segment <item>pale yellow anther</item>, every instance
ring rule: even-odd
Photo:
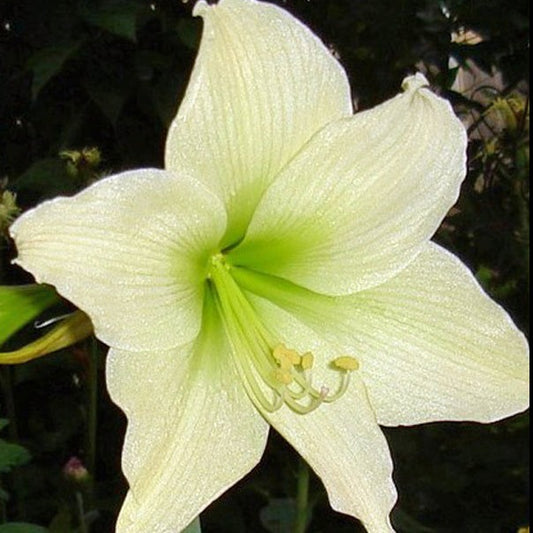
[[[296,350],[291,349],[287,348],[284,344],[279,344],[274,348],[273,353],[273,357],[279,362],[281,366],[291,366],[295,365],[300,364],[301,357]]]
[[[287,349],[285,345],[283,344],[279,344],[274,347],[274,348],[272,353],[274,358],[278,361],[280,361],[283,357],[283,355]]]
[[[354,357],[348,356],[341,356],[332,361],[333,365],[339,369],[349,371],[356,371],[359,367],[359,362]]]
[[[300,365],[303,370],[306,370],[311,369],[314,363],[314,357],[312,353],[310,352],[305,352],[301,357]]]
[[[280,384],[287,385],[291,384],[293,382],[293,378],[288,370],[280,368],[274,370],[274,376],[275,380],[279,382]]]
[[[290,371],[294,366],[290,360],[286,358],[281,358],[283,359],[278,360],[279,367],[283,370]]]

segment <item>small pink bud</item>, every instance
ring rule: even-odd
[[[89,480],[89,473],[79,458],[75,456],[72,456],[63,467],[63,473],[66,478],[70,481],[79,482],[83,482]]]

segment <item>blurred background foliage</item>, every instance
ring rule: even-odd
[[[74,193],[101,176],[131,168],[162,165],[165,133],[183,95],[200,37],[201,21],[191,18],[192,3],[173,0],[38,0],[0,0],[0,285],[32,282],[28,275],[9,264],[15,253],[5,231],[12,218],[45,198]],[[435,237],[467,263],[490,294],[506,308],[524,332],[529,328],[529,2],[522,0],[289,0],[277,1],[312,28],[340,59],[350,77],[356,109],[366,109],[397,93],[404,75],[421,69],[436,90],[449,99],[469,129],[469,171],[459,201]],[[105,348],[93,340],[24,365],[0,368],[0,533],[111,532],[126,486],[120,471],[120,451],[125,425],[123,416],[107,397],[104,376]],[[395,478],[401,495],[392,520],[401,532],[515,532],[528,523],[528,419],[526,414],[492,425],[442,423],[386,430],[396,465]],[[201,515],[206,532],[289,532],[299,459],[284,441],[273,433],[263,463]],[[331,511],[319,480],[312,477],[309,532],[360,531],[357,521]],[[2,345],[2,352],[20,346],[37,335],[31,324]],[[45,318],[69,311],[68,301],[49,308]]]

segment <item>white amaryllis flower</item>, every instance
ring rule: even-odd
[[[389,513],[396,499],[389,449],[378,425],[400,425],[442,420],[493,421],[525,409],[528,404],[526,341],[505,312],[485,295],[462,262],[429,240],[457,197],[465,171],[465,131],[447,103],[429,91],[421,74],[406,79],[401,94],[372,110],[352,115],[347,75],[321,42],[303,25],[279,7],[251,0],[222,0],[215,6],[199,1],[194,9],[206,26],[186,96],[168,134],[165,170],[137,170],[106,178],[72,198],[54,199],[25,214],[11,227],[19,252],[17,262],[90,314],[98,337],[110,346],[107,378],[111,395],[130,419],[123,454],[123,469],[131,486],[117,524],[118,532],[179,532],[214,499],[252,469],[262,457],[270,425],[282,434],[323,480],[333,508],[360,518],[370,532],[391,531]]]

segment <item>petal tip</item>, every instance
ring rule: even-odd
[[[401,86],[404,92],[414,92],[421,88],[430,86],[429,82],[425,76],[422,73],[418,72],[414,75],[412,75],[405,78],[404,79]]]
[[[194,6],[192,13],[196,18],[198,16],[203,17],[209,8],[210,7],[205,0],[199,0]]]

